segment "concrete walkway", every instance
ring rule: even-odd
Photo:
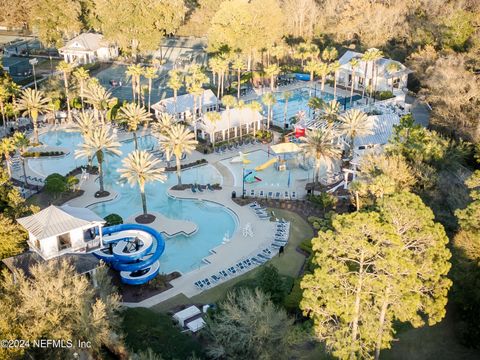
[[[210,201],[221,204],[231,211],[236,215],[238,222],[237,228],[231,239],[227,242],[213,249],[211,255],[205,258],[208,263],[196,270],[187,273],[176,279],[171,281],[172,288],[159,294],[137,303],[124,303],[125,306],[132,307],[150,307],[170,298],[182,293],[188,297],[194,296],[202,292],[194,284],[196,281],[207,278],[231,266],[235,266],[237,262],[251,256],[257,255],[263,249],[268,247],[273,239],[274,223],[267,220],[262,220],[257,217],[254,211],[247,206],[241,206],[232,201],[229,195],[232,188],[226,185],[222,191],[205,191],[202,193],[192,193],[188,191],[178,191],[170,190],[169,195],[176,198],[191,199]],[[249,223],[255,236],[251,237],[244,237],[241,230],[246,227]],[[237,275],[243,274],[238,272]],[[253,269],[252,266],[249,271]]]

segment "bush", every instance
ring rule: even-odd
[[[123,224],[123,220],[121,216],[117,214],[113,213],[108,215],[103,219],[106,221],[105,227],[106,226],[111,226],[116,225]]]
[[[386,100],[394,97],[392,91],[388,90],[384,91],[376,91],[375,95],[375,99],[380,100]]]
[[[56,173],[54,173],[50,175],[45,179],[45,191],[55,196],[55,197],[60,194],[67,191],[68,189],[66,178],[60,174]]]
[[[267,130],[258,130],[255,136],[258,140],[265,142],[271,142],[273,139],[273,133]]]
[[[271,299],[273,303],[278,304],[282,302],[286,292],[285,284],[283,282],[278,271],[273,265],[267,265],[262,267],[258,275],[258,283],[259,287],[264,293],[269,294]]]
[[[299,306],[301,299],[302,301],[302,296],[303,292],[300,286],[301,280],[303,279],[299,278],[294,281],[293,286],[291,290],[285,298],[284,301],[284,306],[288,312],[294,312],[299,311]]]
[[[327,209],[331,209],[335,207],[338,200],[336,197],[328,193],[322,192],[321,194],[317,195],[309,195],[307,198],[308,200],[317,206],[321,207],[325,212]]]

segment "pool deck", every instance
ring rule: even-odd
[[[153,223],[145,224],[154,228],[161,233],[167,237],[171,237],[179,235],[191,236],[197,232],[198,226],[194,223],[190,221],[173,219],[167,217],[157,212],[148,212],[156,217]],[[141,214],[139,213],[127,218],[126,223],[136,223],[135,218]]]
[[[197,281],[218,273],[221,270],[225,270],[242,259],[255,255],[265,248],[269,246],[273,237],[274,223],[267,220],[262,220],[257,217],[254,211],[247,206],[240,206],[233,201],[230,196],[230,186],[224,186],[223,191],[205,191],[202,193],[192,193],[188,190],[184,191],[169,190],[169,195],[177,198],[205,200],[221,204],[235,213],[239,223],[237,228],[230,241],[211,250],[215,252],[205,258],[209,263],[196,270],[189,272],[170,282],[173,287],[166,291],[137,303],[124,303],[125,306],[132,307],[150,307],[170,298],[182,293],[188,297],[194,296],[202,292],[193,284]],[[241,230],[249,223],[254,233],[254,237],[244,237]]]

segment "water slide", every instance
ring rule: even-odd
[[[158,274],[160,265],[158,260],[165,250],[165,243],[161,234],[154,229],[145,225],[135,224],[121,224],[103,228],[102,233],[103,243],[105,247],[92,253],[98,258],[111,265],[115,270],[120,271],[120,276],[123,283],[131,285],[141,285],[151,280]]]
[[[255,170],[256,171],[261,171],[271,166],[277,162],[279,160],[276,157],[269,160],[263,164],[256,167]]]

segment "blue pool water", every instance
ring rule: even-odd
[[[316,96],[321,98],[327,102],[332,101],[334,98],[333,94],[326,92],[321,92],[319,87],[315,88],[304,87],[292,91],[292,97],[288,100],[287,113],[287,124],[291,127],[289,120],[293,117],[296,116],[299,111],[304,111],[306,116],[304,120],[307,120],[311,114],[311,110],[308,106],[308,101],[311,97]],[[283,127],[284,119],[285,101],[283,97],[283,92],[274,93],[277,101],[273,108],[273,123],[278,126]],[[341,104],[341,108],[345,110],[351,108],[350,97],[345,98],[337,96],[337,101]],[[353,101],[359,100],[360,96],[358,95],[354,95]]]
[[[255,171],[255,176],[262,181],[246,183],[245,187],[249,194],[251,189],[269,191],[283,191],[294,190],[299,187],[303,188],[306,182],[311,181],[314,176],[313,161],[310,159],[304,159],[303,155],[299,154],[285,157],[287,169],[283,171],[277,170],[275,165],[270,166],[260,171]],[[220,162],[231,171],[235,180],[235,186],[242,187],[242,172],[247,172],[275,157],[264,150],[258,150],[246,154],[246,158],[252,162],[244,165],[240,163],[231,163],[231,158],[223,160]],[[320,174],[326,173],[326,168],[321,167]],[[302,164],[303,168],[299,166]]]
[[[176,200],[168,197],[166,190],[177,182],[175,173],[169,173],[166,183],[151,183],[146,185],[147,204],[149,211],[159,212],[170,218],[189,220],[197,224],[198,232],[189,237],[181,235],[166,239],[166,249],[160,260],[161,265],[160,272],[167,273],[175,270],[184,273],[196,269],[202,265],[202,258],[209,255],[209,250],[221,244],[225,234],[232,235],[236,228],[237,222],[235,215],[224,207],[214,203],[190,200]],[[119,175],[116,170],[121,166],[121,159],[134,149],[133,140],[122,142],[122,157],[106,157],[105,165],[105,184],[107,188],[113,190],[120,195],[115,200],[94,205],[90,207],[94,212],[103,217],[112,213],[117,213],[125,219],[142,211],[140,195],[137,187],[132,188],[128,185],[119,182]],[[81,134],[58,131],[40,135],[40,141],[46,144],[66,147],[73,150],[62,159],[34,159],[29,161],[30,167],[35,171],[43,175],[47,175],[53,172],[65,173],[77,166],[85,164],[86,160],[75,160],[74,155],[74,150],[82,141]],[[221,183],[221,176],[214,167],[207,165],[182,172],[182,180],[186,183],[192,182],[203,183]],[[148,149],[157,143],[153,137],[147,136],[139,138],[139,148]],[[216,222],[212,227],[212,220]]]

